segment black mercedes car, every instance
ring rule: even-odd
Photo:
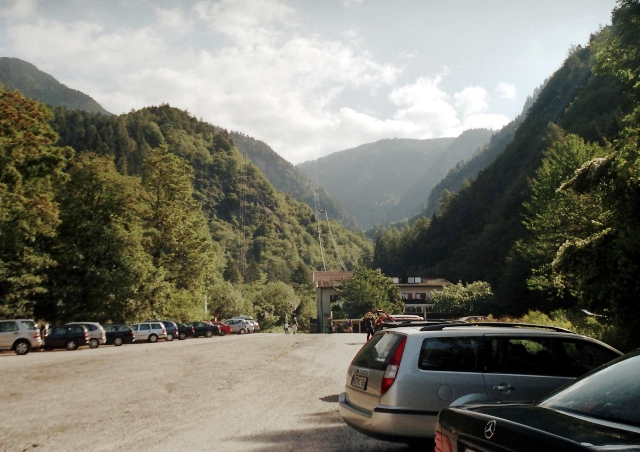
[[[558,390],[539,402],[531,404],[503,404],[451,407],[440,411],[436,428],[435,452],[580,451],[640,451],[640,348],[600,367],[574,382]]]
[[[214,335],[220,335],[219,328],[215,325],[205,322],[200,322],[196,321],[194,322],[190,322],[185,325],[188,327],[193,327],[194,331],[194,337],[203,336],[210,338]]]
[[[180,323],[176,323],[178,330],[178,339],[180,340],[184,340],[188,337],[194,337],[194,327],[185,325]]]
[[[87,328],[81,325],[58,325],[51,327],[49,334],[45,337],[44,346],[44,350],[52,350],[55,348],[65,348],[70,351],[75,350],[79,347],[89,344],[89,334]]]

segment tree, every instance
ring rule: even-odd
[[[444,287],[442,291],[434,292],[433,296],[434,308],[436,312],[449,314],[453,317],[469,315],[487,314],[486,309],[493,303],[493,293],[489,284],[481,281],[477,281],[469,284],[464,284],[461,282],[455,285]]]
[[[147,208],[146,221],[151,233],[149,251],[153,259],[154,266],[165,271],[165,279],[177,288],[201,292],[205,289],[207,280],[213,273],[218,271],[219,266],[210,234],[200,205],[193,199],[193,170],[187,161],[171,153],[166,148],[154,149],[144,163],[144,170],[142,184],[146,191],[145,200]]]
[[[143,301],[143,287],[149,283],[149,275],[152,271],[151,259],[144,249],[144,230],[141,218],[140,183],[138,178],[119,175],[112,160],[90,154],[81,154],[72,161],[69,173],[70,178],[58,195],[61,223],[51,249],[58,266],[49,269],[49,293],[38,306],[38,314],[45,319],[66,321],[92,318],[101,322],[109,320],[121,322],[133,320]]]
[[[268,329],[277,326],[286,316],[290,322],[291,316],[297,308],[300,303],[300,299],[295,292],[292,287],[282,282],[270,282],[263,287],[256,295],[254,302],[254,310],[262,329]]]
[[[56,264],[42,248],[42,239],[54,237],[58,222],[58,205],[54,199],[56,186],[65,180],[64,167],[73,154],[71,148],[54,146],[58,137],[48,124],[51,114],[45,106],[35,101],[29,100],[17,91],[5,91],[0,86],[0,315],[21,316],[32,316],[33,298],[45,291],[45,269]]]
[[[369,311],[376,309],[383,309],[389,313],[402,313],[404,310],[404,303],[401,298],[398,286],[389,278],[383,275],[380,269],[369,269],[365,267],[357,267],[354,271],[351,280],[343,282],[337,292],[343,309],[346,313],[348,318],[359,318],[365,315]]]

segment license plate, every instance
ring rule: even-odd
[[[353,375],[352,377],[352,381],[351,382],[352,386],[365,390],[366,390],[368,378],[357,375]]]

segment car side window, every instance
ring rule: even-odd
[[[10,322],[0,322],[0,332],[14,332],[19,330],[17,323],[13,321],[8,321]]]
[[[438,371],[473,372],[479,372],[479,358],[481,354],[482,342],[479,338],[467,337],[445,337],[441,338],[428,338],[423,341],[419,359],[419,368],[423,370]]]
[[[492,373],[502,373],[532,375],[562,376],[564,373],[559,364],[559,360],[549,339],[542,337],[512,337],[510,338],[490,338],[489,354],[486,371]]]
[[[618,357],[619,355],[612,351],[600,345],[581,340],[564,340],[558,341],[560,345],[559,350],[560,354],[565,355],[566,359],[563,361],[568,375],[577,377]]]
[[[55,327],[57,328],[53,328],[52,332],[49,334],[65,334],[67,330],[66,327]]]
[[[139,330],[150,330],[150,325],[148,324],[140,324],[139,326]]]

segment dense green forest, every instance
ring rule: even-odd
[[[531,308],[549,312],[555,309],[584,308],[604,315],[619,329],[619,343],[628,347],[640,345],[634,334],[640,324],[638,303],[640,250],[637,240],[639,220],[638,135],[640,123],[640,63],[640,4],[634,0],[621,0],[612,15],[612,25],[591,36],[588,47],[573,47],[562,67],[550,78],[514,132],[513,139],[495,161],[456,194],[440,199],[440,215],[420,219],[403,230],[380,231],[376,241],[373,263],[387,274],[415,273],[466,282],[483,281],[490,283],[495,295],[494,314],[522,314]]]
[[[332,243],[327,221],[318,224],[312,210],[305,204],[275,190],[263,174],[239,152],[227,133],[165,104],[117,116],[55,108],[53,114],[44,106],[13,91],[0,91],[3,112],[0,133],[2,155],[0,229],[3,247],[0,256],[0,309],[3,315],[25,315],[52,320],[88,319],[129,321],[150,316],[170,316],[178,319],[203,318],[203,299],[207,295],[211,314],[253,313],[268,326],[295,308],[303,321],[316,313],[310,283],[311,270],[323,268],[318,241],[318,228],[326,245]],[[370,254],[370,242],[331,219],[331,232],[346,266],[356,266],[364,250]],[[336,254],[326,251],[325,258],[329,269],[340,269]]]

